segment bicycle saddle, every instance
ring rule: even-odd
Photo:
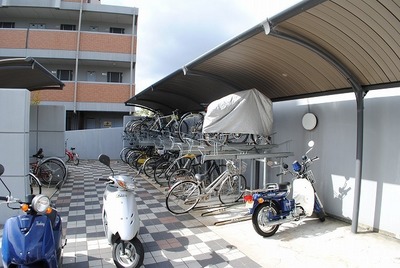
[[[43,153],[43,149],[41,148],[40,147],[36,154],[32,155],[32,157],[39,158],[40,158],[40,159],[44,157]]]
[[[208,179],[209,177],[207,173],[202,174],[198,173],[196,174],[195,175],[195,179],[198,181],[203,181]]]

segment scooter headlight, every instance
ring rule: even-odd
[[[133,178],[126,176],[116,176],[116,178],[115,178],[119,186],[125,190],[134,190],[136,187],[135,183]]]
[[[41,195],[37,195],[33,198],[32,202],[32,206],[35,211],[39,213],[45,213],[50,206],[50,200],[47,196]]]

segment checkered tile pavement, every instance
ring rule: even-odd
[[[192,268],[201,267],[260,267],[260,266],[208,228],[191,214],[173,215],[165,207],[165,189],[156,186],[150,179],[138,176],[137,181],[136,197],[141,221],[140,234],[139,238],[142,242],[145,250],[144,267],[188,267]],[[115,267],[111,255],[111,248],[104,235],[101,216],[102,195],[105,187],[102,182],[98,182],[96,178],[110,176],[110,169],[96,161],[83,161],[77,166],[69,166],[69,178],[58,195],[55,202],[63,220],[67,234],[67,243],[63,253],[63,268],[75,267]],[[134,175],[133,170],[128,166],[118,161],[113,161],[112,166],[116,174]]]

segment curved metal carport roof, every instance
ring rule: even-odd
[[[352,231],[357,232],[362,164],[363,118],[363,99],[368,90],[400,86],[400,3],[395,0],[310,0],[301,2],[294,6],[259,24],[202,56],[154,84],[127,101],[125,105],[144,106],[167,114],[176,108],[183,112],[203,109],[206,104],[233,92],[255,88],[274,101],[348,92],[355,92],[357,103],[357,127],[356,184]]]
[[[361,86],[365,92],[371,89],[399,86],[400,70],[400,3],[392,0],[379,1],[343,0],[329,1],[304,1],[248,30],[195,60],[147,88],[127,101],[125,105],[135,105],[144,106],[167,114],[176,108],[183,112],[203,108],[207,103],[238,90],[256,88],[274,101],[326,94],[349,92],[353,91],[354,84]]]
[[[25,58],[16,58],[6,59],[0,60],[0,88],[25,88],[30,91],[50,89],[63,89],[64,85],[61,81],[52,74],[45,68],[34,59],[30,57]]]

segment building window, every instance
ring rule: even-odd
[[[76,29],[76,25],[66,24],[61,24],[60,29],[63,30],[75,31]]]
[[[30,24],[29,28],[34,29],[44,29],[46,28],[46,24],[40,23],[30,23]]]
[[[0,22],[0,28],[15,28],[15,22]]]
[[[124,34],[125,30],[124,28],[110,27],[110,33],[113,33]]]
[[[57,78],[64,81],[72,81],[73,79],[73,71],[71,70],[57,70]]]
[[[122,73],[120,72],[107,72],[107,82],[122,83]]]

